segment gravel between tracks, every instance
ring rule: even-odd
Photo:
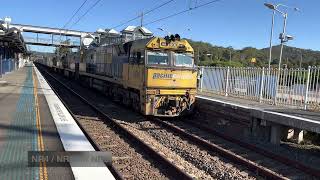
[[[218,155],[215,154],[202,149],[192,144],[185,140],[180,138],[177,134],[172,133],[150,121],[142,121],[144,122],[132,123],[126,125],[130,128],[137,133],[144,134],[144,136],[153,136],[147,139],[153,139],[172,151],[175,154],[179,156],[189,163],[203,172],[209,175],[203,176],[203,173],[196,176],[199,179],[208,179],[210,175],[210,179],[254,179],[254,177],[248,175],[248,173],[240,170],[236,167],[231,164],[226,162],[226,160],[221,160]]]
[[[173,151],[168,148],[164,146],[155,139],[151,137],[139,128],[136,124],[130,123],[122,122],[122,125],[136,135],[141,139],[142,139],[148,144],[158,151],[163,155],[170,161],[172,162],[181,169],[182,169],[191,176],[195,178],[196,179],[212,179],[207,173],[202,170],[199,169],[192,164],[181,157]]]
[[[79,121],[82,125],[90,130],[89,133],[91,136],[98,144],[103,150],[112,152],[113,158],[112,158],[114,166],[117,168],[126,179],[169,179],[163,175],[155,166],[154,168],[155,164],[145,160],[142,154],[136,152],[137,150],[136,148],[134,149],[117,134],[111,129],[103,122],[99,120],[94,120],[87,118],[80,117]]]

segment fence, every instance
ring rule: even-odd
[[[265,103],[285,106],[289,108],[297,108],[313,110],[320,110],[320,67],[308,67],[308,69],[278,69],[256,68],[248,67],[244,68],[222,67],[201,67],[200,74],[202,74],[199,86],[199,91],[203,92],[248,99],[260,102],[261,103]]]
[[[13,59],[3,59],[0,55],[0,76],[1,78],[3,74],[10,72],[16,69],[16,67],[15,60]]]

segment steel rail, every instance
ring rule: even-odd
[[[148,152],[149,155],[156,159],[164,166],[165,166],[172,176],[178,179],[193,179],[191,176],[183,171],[174,164],[171,162],[158,152],[154,150],[154,149],[132,133],[123,127],[121,125],[108,115],[106,114],[92,103],[73,90],[63,83],[57,79],[52,75],[45,70],[43,70],[43,71],[62,86],[70,92],[75,96],[76,96],[83,102],[87,105],[89,106],[101,116],[103,121],[104,121],[111,124],[113,128],[119,132],[120,133],[124,134],[127,138],[141,146],[143,150]]]
[[[193,126],[205,131],[206,132],[219,137],[233,143],[238,145],[244,148],[249,149],[255,152],[284,164],[300,170],[306,173],[320,178],[320,171],[313,168],[307,166],[297,161],[292,160],[288,158],[275,154],[271,152],[258,147],[248,143],[241,141],[230,136],[225,135],[211,128],[210,128],[203,126],[191,121],[185,121]]]
[[[198,137],[192,134],[187,132],[184,130],[169,123],[164,121],[157,118],[151,118],[148,120],[150,120],[169,129],[174,132],[177,133],[187,139],[196,144],[200,147],[202,147],[210,151],[215,152],[232,161],[238,164],[246,166],[249,169],[253,172],[255,172],[261,176],[263,176],[267,178],[268,179],[289,179],[287,178],[282,176],[258,164],[244,158],[232,152],[212,143],[210,143],[201,138]]]

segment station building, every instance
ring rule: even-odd
[[[4,21],[0,19],[0,75],[16,70],[21,67],[24,66],[25,60],[26,62],[27,49],[23,38],[20,30],[16,28],[9,28],[9,23],[10,23],[8,18],[4,18],[6,19]]]

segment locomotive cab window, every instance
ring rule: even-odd
[[[159,52],[147,52],[148,62],[148,64],[153,65],[168,65],[169,59],[168,55],[167,53]]]
[[[130,64],[144,64],[144,54],[139,51],[137,52],[131,53],[130,58]]]
[[[140,64],[144,64],[144,59],[145,61],[144,56],[144,51],[138,51],[137,54],[137,62]]]
[[[141,59],[141,55],[142,57],[141,52],[137,52],[137,60],[140,61]]]
[[[129,63],[131,64],[135,64],[136,63],[135,60],[136,59],[135,56],[136,58],[136,53],[135,52],[131,52],[129,55]]]
[[[174,62],[175,66],[188,67],[192,67],[193,65],[193,59],[191,54],[190,54],[174,53]]]

